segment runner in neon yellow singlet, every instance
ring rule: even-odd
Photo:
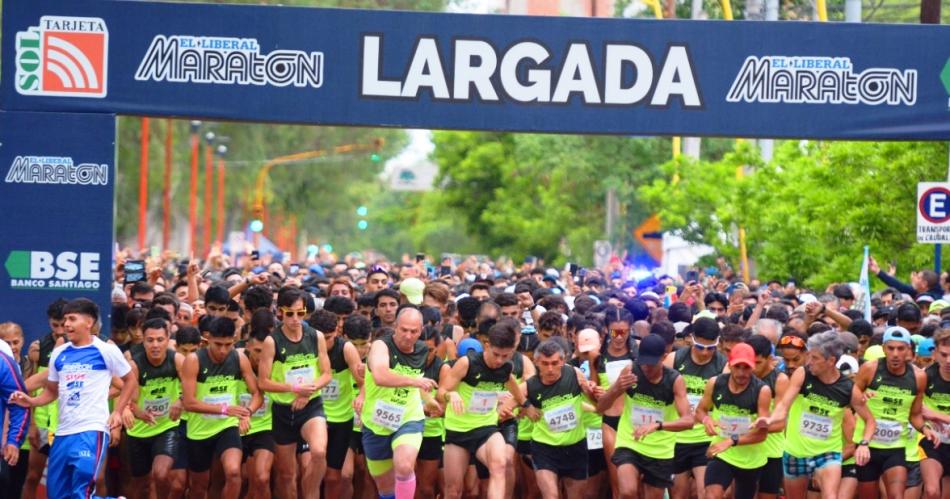
[[[853,382],[839,371],[836,365],[845,348],[836,332],[824,332],[809,338],[805,366],[797,368],[792,374],[789,384],[770,417],[757,420],[757,427],[773,429],[777,424],[787,427],[783,457],[785,475],[784,490],[788,499],[802,499],[807,496],[809,479],[816,480],[824,499],[837,497],[842,476],[845,430],[854,427],[853,408],[862,419],[872,421],[864,435],[869,438],[873,431],[873,420],[860,393],[855,391]],[[869,457],[866,446],[856,450],[855,461],[863,465]]]
[[[913,428],[925,435],[926,439],[936,442],[940,439],[930,426],[925,427],[922,412],[922,400],[926,385],[926,374],[922,371],[916,372],[912,364],[908,362],[911,340],[910,333],[902,327],[892,326],[885,331],[883,346],[885,358],[867,362],[862,365],[855,379],[855,386],[867,399],[867,405],[877,424],[870,440],[863,438],[866,434],[864,420],[858,419],[855,430],[855,441],[859,447],[869,447],[870,456],[866,465],[858,466],[859,496],[863,499],[876,499],[878,495],[878,481],[882,479],[889,499],[899,499],[903,496],[907,477],[906,452],[908,433],[906,425],[909,420]]]
[[[151,319],[143,325],[144,350],[133,356],[131,366],[139,382],[137,400],[122,412],[128,438],[126,444],[132,464],[132,490],[138,492],[140,497],[147,497],[150,479],[159,497],[178,497],[183,491],[185,469],[173,469],[175,462],[181,462],[179,453],[184,452],[178,428],[182,412],[180,371],[185,358],[168,347],[169,339],[167,323],[161,319]],[[172,472],[180,476],[172,478]]]
[[[240,433],[249,429],[250,415],[262,405],[263,399],[257,388],[257,381],[247,357],[234,350],[235,334],[234,322],[219,316],[211,321],[207,347],[201,349],[187,357],[182,368],[182,387],[185,409],[191,413],[187,426],[189,479],[189,497],[193,499],[204,499],[207,495],[212,461],[217,457],[221,462],[225,479],[222,491],[215,491],[213,495],[226,499],[234,499],[240,495],[242,448]],[[248,407],[240,406],[238,396],[242,379],[253,397]]]
[[[487,335],[488,343],[482,352],[469,351],[467,355],[456,360],[451,369],[440,381],[437,399],[446,402],[445,422],[446,442],[444,453],[445,495],[446,499],[456,499],[461,496],[465,471],[476,458],[488,471],[488,484],[485,492],[488,499],[505,497],[506,448],[504,439],[499,431],[499,414],[511,416],[514,408],[524,402],[525,397],[512,372],[514,367],[510,361],[515,352],[517,331],[520,327],[515,319],[504,318],[490,327]],[[511,397],[503,399],[499,396],[507,390]]]
[[[729,362],[730,372],[708,380],[703,397],[696,409],[695,420],[703,424],[707,435],[712,436],[713,440],[707,451],[710,460],[706,470],[705,485],[707,499],[721,499],[726,489],[734,483],[736,499],[751,499],[757,494],[759,473],[768,460],[763,444],[767,436],[766,428],[752,428],[752,423],[759,417],[768,417],[771,403],[771,391],[766,384],[754,376],[755,355],[751,346],[745,343],[738,343],[730,349]]]
[[[436,386],[435,382],[423,376],[428,350],[424,342],[419,340],[422,330],[422,317],[419,310],[408,308],[398,313],[394,333],[377,339],[371,347],[366,368],[362,407],[357,407],[361,412],[363,446],[369,471],[374,478],[380,498],[411,497],[415,494],[415,463],[421,443],[424,424],[424,404],[433,410],[438,403],[431,397],[431,390]]]

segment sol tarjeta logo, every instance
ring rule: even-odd
[[[26,95],[81,97],[101,98],[107,95],[108,30],[104,21],[99,18],[43,16],[38,24],[16,34],[16,63],[15,86],[18,93]]]
[[[81,290],[99,289],[100,284],[100,254],[96,252],[77,252],[67,251],[56,253],[41,251],[14,250],[10,252],[5,261],[4,266],[10,278],[9,285],[11,289]]]

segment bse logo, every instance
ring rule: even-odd
[[[104,21],[98,18],[42,16],[38,26],[33,26],[16,34],[16,66],[15,85],[17,92],[23,95],[33,95],[101,98],[107,95],[108,31]]]
[[[4,266],[10,278],[9,285],[11,289],[23,289],[74,290],[78,291],[99,289],[100,282],[100,254],[95,252],[80,252],[64,251],[56,254],[44,251],[30,251],[16,250],[10,252],[5,261]]]

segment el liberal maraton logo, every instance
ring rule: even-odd
[[[14,250],[10,252],[4,263],[4,267],[9,277],[9,285],[11,289],[31,290],[72,290],[81,291],[98,289],[100,285],[100,254],[96,252],[78,252],[66,251],[55,254],[45,251]]]

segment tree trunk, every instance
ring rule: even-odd
[[[920,9],[920,22],[927,24],[940,24],[941,20],[941,5],[940,0],[921,0]]]

